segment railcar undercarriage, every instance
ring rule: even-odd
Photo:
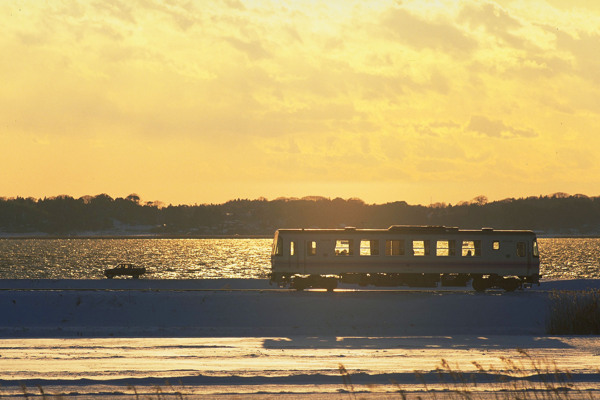
[[[479,274],[462,274],[400,273],[376,273],[372,274],[362,273],[352,273],[337,275],[304,275],[280,273],[272,273],[269,281],[283,287],[288,287],[299,291],[311,288],[333,291],[339,283],[356,284],[360,286],[393,287],[405,286],[412,287],[465,287],[470,281],[475,291],[482,292],[488,289],[498,288],[509,292],[526,287],[530,287],[534,284],[539,284],[539,276],[501,276],[494,274],[485,275]]]

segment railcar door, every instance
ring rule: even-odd
[[[290,270],[295,271],[298,267],[298,240],[294,239],[291,239],[290,242],[289,250],[290,250],[288,254],[289,255],[288,259],[289,265]]]
[[[534,274],[539,274],[539,251],[537,245],[537,241],[535,238],[532,240],[528,240],[525,242],[527,247],[527,276]]]
[[[520,239],[516,243],[516,253],[518,261],[521,269],[524,265],[528,274],[531,266],[531,251],[526,240]]]
[[[528,276],[535,275],[539,275],[539,271],[540,259],[539,250],[537,240],[538,239],[534,238],[531,243],[532,253],[532,259],[531,266],[528,270]]]
[[[527,274],[529,275],[532,265],[532,249],[530,244],[529,241],[525,241],[526,250],[527,258]]]
[[[506,264],[510,264],[514,265],[515,262],[517,262],[516,258],[516,243],[514,240],[510,240],[502,239],[500,242],[500,248],[499,250],[502,258]]]
[[[303,272],[300,265],[301,253],[302,253],[301,248],[302,241],[295,238],[290,240],[289,245],[289,256],[288,258],[290,271],[297,273]]]
[[[298,263],[299,263],[299,268],[301,272],[301,273],[305,273],[306,269],[306,264],[307,256],[309,252],[309,246],[311,246],[310,242],[306,240],[302,240],[301,244],[302,248],[302,251],[300,251]]]

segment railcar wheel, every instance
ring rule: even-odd
[[[329,278],[324,285],[328,293],[329,292],[333,292],[336,287],[337,289],[337,280],[332,278]]]
[[[507,292],[512,292],[516,290],[520,285],[520,281],[516,278],[504,278],[500,284],[500,287],[506,291]]]
[[[368,286],[370,282],[370,276],[369,276],[366,274],[361,274],[358,282],[359,286],[364,287]]]
[[[487,289],[489,288],[488,281],[487,283],[488,280],[482,277],[475,277],[474,279],[473,277],[472,285],[473,289],[477,292],[483,292]]]
[[[294,289],[298,291],[302,291],[309,286],[305,280],[305,279],[300,278],[296,278],[295,280],[294,278],[290,286]]]

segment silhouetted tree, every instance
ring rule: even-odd
[[[119,225],[145,226],[148,232],[171,233],[220,234],[272,234],[275,229],[295,227],[312,228],[334,228],[348,226],[363,228],[385,228],[391,225],[441,225],[477,228],[488,226],[500,229],[530,229],[558,234],[587,233],[600,233],[600,197],[590,197],[583,195],[570,196],[563,193],[556,193],[551,195],[516,199],[512,198],[491,202],[484,196],[479,196],[469,202],[460,202],[453,206],[438,203],[428,206],[410,205],[403,201],[370,205],[357,198],[348,199],[313,196],[301,198],[280,198],[270,201],[264,198],[255,200],[237,199],[221,204],[164,206],[159,202],[147,202],[142,204],[139,196],[134,194],[114,199],[108,195],[84,196],[78,199],[65,195],[36,200],[32,198],[0,198],[0,230],[4,232],[20,233],[29,232],[46,232],[56,234],[68,234],[86,231],[108,231]]]

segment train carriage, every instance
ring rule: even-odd
[[[539,283],[539,255],[535,233],[527,230],[495,230],[491,228],[472,230],[441,226],[395,226],[384,229],[280,229],[275,233],[271,258],[272,269],[271,280],[282,286],[289,286],[300,290],[311,287],[332,290],[341,282],[380,286],[463,286],[472,281],[474,290],[481,291],[497,287],[509,291]]]

